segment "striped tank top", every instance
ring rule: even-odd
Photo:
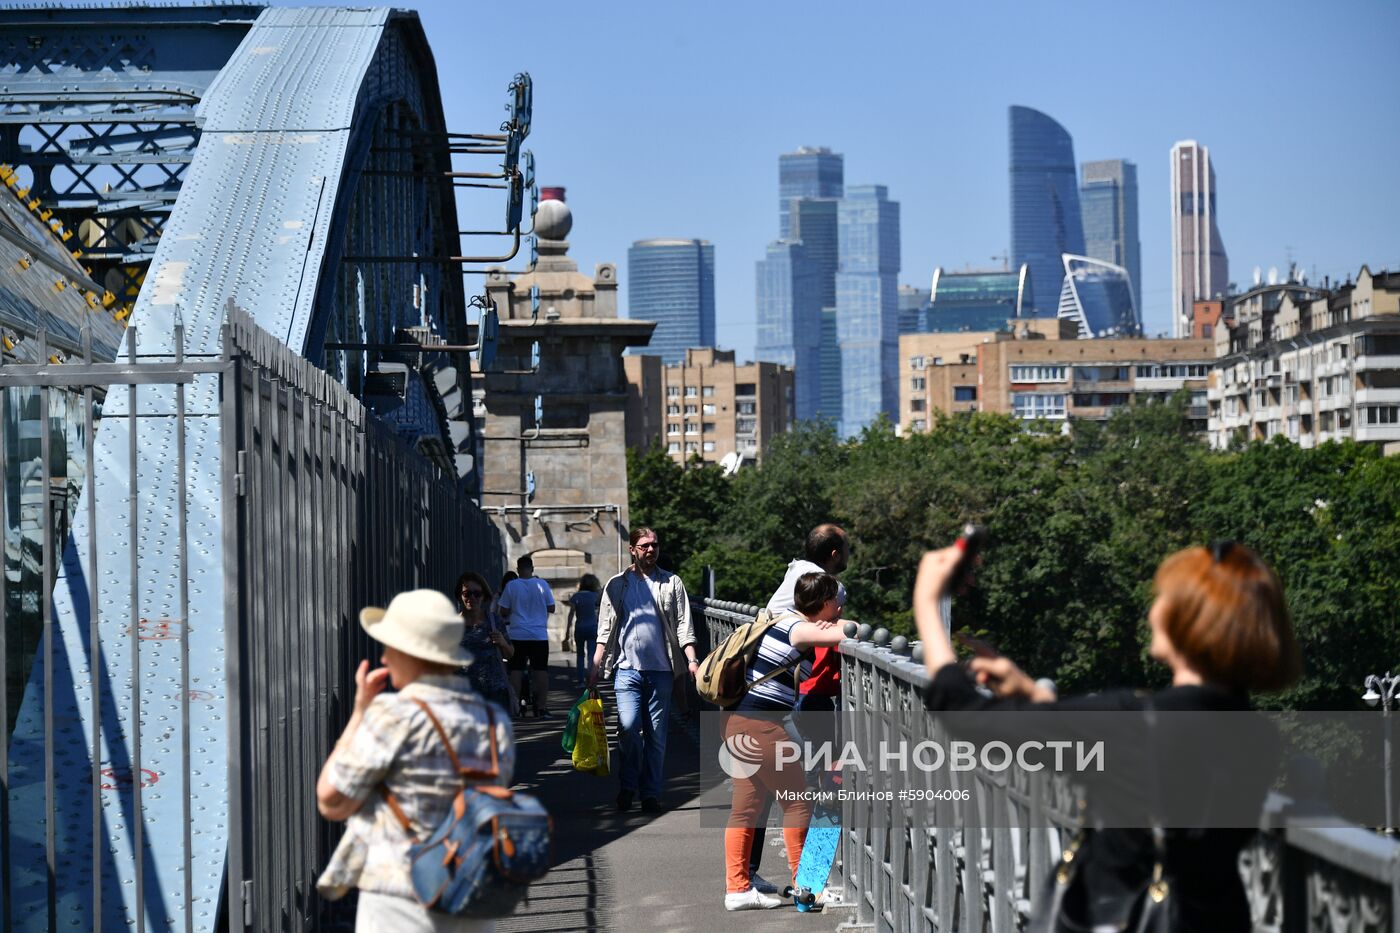
[[[747,683],[753,683],[770,672],[789,664],[799,656],[800,652],[790,644],[790,632],[795,625],[805,620],[800,615],[792,614],[776,622],[766,631],[747,675]],[[790,711],[796,706],[797,698],[793,673],[790,669],[749,690],[734,709],[738,711],[773,712]],[[805,657],[797,667],[797,680],[803,680],[810,676],[812,663],[810,657]]]

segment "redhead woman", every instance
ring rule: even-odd
[[[1114,768],[1108,776],[1080,775],[1086,786],[1086,831],[1069,846],[1076,873],[1075,894],[1060,901],[1060,918],[1087,928],[1122,929],[1160,865],[1169,884],[1174,929],[1241,932],[1251,929],[1250,914],[1237,864],[1240,851],[1253,834],[1280,745],[1270,725],[1250,710],[1250,692],[1280,690],[1296,679],[1301,663],[1282,589],[1272,569],[1250,548],[1226,541],[1209,548],[1191,547],[1169,556],[1155,572],[1155,598],[1149,611],[1150,655],[1171,673],[1171,686],[1150,695],[1121,689],[1061,700],[1005,657],[975,657],[966,670],[958,663],[941,618],[940,600],[962,555],[954,546],[925,554],[918,572],[912,603],[930,679],[924,698],[927,709],[960,714],[946,717],[949,730],[974,739],[1033,740],[1095,723],[1086,738],[1106,740]],[[1230,722],[1232,746],[1200,754],[1200,725]],[[995,715],[1000,712],[1033,710],[1122,715],[1083,717]],[[991,689],[991,698],[978,691],[977,683]],[[1136,814],[1136,824],[1123,820],[1123,814]]]

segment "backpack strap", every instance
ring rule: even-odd
[[[462,779],[464,788],[469,779],[492,780],[499,778],[499,759],[494,716],[489,703],[483,704],[487,714],[489,744],[491,756],[491,768],[489,772],[473,769],[463,768],[444,727],[426,703],[419,698],[411,697],[412,701],[420,707],[427,716],[443,744],[454,769]],[[411,839],[415,836],[411,823],[397,800],[386,784],[382,782],[378,785],[378,790],[398,822]],[[455,807],[459,819],[463,814],[462,799],[459,794]]]
[[[761,676],[754,681],[744,684],[743,693],[747,693],[761,684],[773,679],[790,671],[794,673],[794,690],[799,684],[797,670],[805,657],[800,653],[795,659]]]
[[[464,779],[491,780],[499,778],[499,758],[494,716],[489,703],[482,704],[486,712],[488,723],[487,731],[491,758],[491,766],[489,771],[464,768],[461,763],[444,728],[427,703],[416,697],[411,697],[412,701],[420,707],[428,717],[444,746],[456,772]]]

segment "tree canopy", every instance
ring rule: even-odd
[[[910,587],[922,551],[949,542],[968,520],[988,525],[992,544],[976,588],[957,602],[954,624],[979,632],[1033,674],[1052,676],[1065,690],[1082,691],[1124,684],[1161,685],[1166,672],[1147,658],[1146,616],[1155,567],[1178,548],[1225,538],[1248,544],[1274,566],[1283,582],[1304,654],[1305,678],[1286,693],[1263,702],[1295,708],[1354,708],[1363,676],[1400,662],[1400,459],[1345,441],[1305,450],[1280,438],[1227,451],[1209,451],[1190,430],[1184,397],[1169,404],[1126,407],[1105,423],[1075,422],[1071,432],[983,413],[939,417],[928,432],[899,437],[887,421],[877,422],[853,440],[841,441],[828,423],[806,423],[772,440],[761,465],[725,478],[717,467],[694,460],[684,469],[658,448],[628,457],[632,522],[656,527],[663,543],[662,561],[698,594],[705,565],[716,569],[718,597],[764,603],[813,525],[834,520],[851,533],[853,555],[843,579],[850,594],[847,616],[910,633]]]

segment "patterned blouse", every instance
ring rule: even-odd
[[[498,698],[508,691],[508,682],[505,666],[499,649],[490,638],[494,620],[488,617],[476,625],[465,629],[460,645],[470,651],[474,659],[466,670],[466,675],[475,690],[488,699]]]
[[[331,900],[339,899],[351,888],[414,899],[407,854],[411,842],[376,788],[382,782],[388,786],[421,838],[435,829],[447,813],[461,785],[443,745],[426,714],[411,699],[415,697],[427,703],[452,738],[463,767],[489,769],[490,756],[485,707],[457,674],[421,676],[397,693],[385,692],[374,698],[352,740],[334,756],[328,779],[343,794],[364,803],[346,822],[346,831],[317,885],[319,893]],[[496,722],[500,777],[495,783],[510,786],[515,757],[511,722],[498,714]]]

